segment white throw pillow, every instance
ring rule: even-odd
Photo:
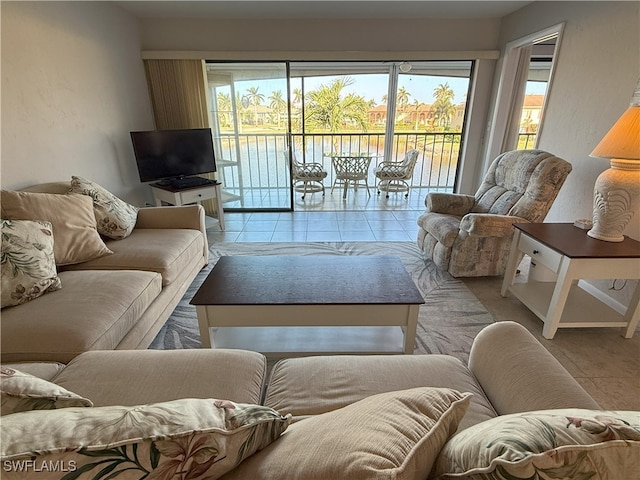
[[[54,254],[54,240],[51,223],[42,221],[18,220],[0,220],[1,246],[2,255],[1,272],[1,308],[22,304],[41,296],[48,292],[54,291],[61,288],[61,283],[57,273]]]
[[[246,458],[276,440],[289,425],[290,419],[267,407],[212,399],[183,399],[174,401],[136,406],[116,406],[24,412],[3,417],[0,433],[0,458],[3,468],[2,479],[22,478],[20,469],[30,465],[39,467],[38,480],[59,479],[68,474],[74,478],[131,480],[145,478],[168,479],[179,478],[193,480],[205,479],[214,480],[235,467]],[[43,464],[52,468],[42,469]]]
[[[18,370],[2,366],[0,370],[0,412],[2,416],[20,412],[34,410],[47,410],[71,407],[89,407],[93,406],[91,401],[53,383]]]
[[[434,468],[433,477],[440,480],[467,479],[515,480],[520,479],[580,479],[601,480],[638,478],[640,470],[640,411],[606,411],[579,409],[559,409],[519,413],[501,416],[482,422],[464,430],[452,437],[442,450]]]
[[[96,226],[99,233],[111,239],[121,239],[130,235],[136,223],[137,219],[138,208],[123,201],[101,186],[94,182],[78,176],[72,176],[71,183],[71,187],[69,193],[73,193],[86,195],[92,198],[94,211],[97,224]]]

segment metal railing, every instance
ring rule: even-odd
[[[518,133],[518,139],[517,150],[524,150],[531,149],[535,148],[536,140],[537,133]]]
[[[248,189],[289,189],[288,159],[285,155],[286,134],[244,133],[242,134],[223,134],[216,138],[216,143],[220,151],[216,151],[219,178],[223,180],[225,189],[232,192],[239,193]],[[461,133],[396,133],[393,137],[392,158],[387,160],[400,161],[407,150],[416,149],[420,151],[410,186],[418,188],[453,189],[457,170]],[[299,161],[320,163],[328,173],[325,185],[331,185],[334,180],[334,173],[331,164],[331,153],[367,154],[374,157],[369,172],[369,185],[376,185],[373,170],[376,164],[384,160],[384,133],[360,134],[326,134],[292,134],[292,140],[295,154]]]

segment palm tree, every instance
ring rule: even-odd
[[[259,87],[250,87],[244,97],[249,105],[253,105],[254,109],[254,120],[256,125],[258,118],[257,111],[257,106],[261,104],[264,100],[264,95],[258,92]]]
[[[396,99],[398,107],[403,110],[406,108],[409,102],[409,97],[411,97],[411,94],[406,91],[405,87],[400,87],[398,90]]]
[[[368,103],[364,97],[351,93],[344,95],[342,90],[353,83],[352,79],[348,77],[335,79],[330,85],[321,85],[318,89],[308,93],[305,114],[305,124],[314,129],[335,133],[339,131],[344,124],[349,123],[358,127],[363,131],[367,131],[368,123],[367,119],[368,111]]]
[[[283,95],[281,90],[273,91],[271,96],[269,97],[270,103],[270,107],[276,112],[277,118],[277,126],[280,127],[281,123],[281,117],[282,113],[286,112],[287,104],[286,100],[283,99]]]
[[[418,131],[419,125],[419,117],[420,119],[419,112],[420,108],[425,105],[425,104],[416,99],[412,104],[412,105],[415,109],[415,119],[414,130]]]
[[[433,94],[435,101],[433,105],[435,119],[435,123],[440,126],[445,128],[449,126],[456,111],[455,105],[453,105],[453,100],[455,96],[454,92],[450,87],[448,83],[444,83],[435,88]]]
[[[231,99],[230,94],[221,92],[219,92],[216,98],[217,99],[218,117],[219,121],[225,126],[230,126],[230,117],[232,109]]]

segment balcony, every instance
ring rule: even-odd
[[[424,197],[428,191],[453,191],[456,176],[461,133],[398,133],[393,135],[392,160],[401,160],[406,151],[415,148],[420,152],[414,174],[410,184],[412,188],[408,199],[401,193],[391,193],[389,200],[382,194],[378,196],[375,189],[376,179],[372,172],[376,164],[383,160],[384,146],[384,133],[358,134],[293,134],[291,138],[299,161],[321,163],[328,173],[324,183],[327,191],[325,197],[318,193],[306,197],[303,202],[298,194],[294,194],[294,210],[322,210],[329,211],[352,210],[419,210],[424,208]],[[223,182],[225,211],[250,210],[271,210],[288,209],[291,201],[288,160],[285,156],[286,135],[280,134],[257,133],[223,134],[216,138],[217,150],[218,178]],[[337,190],[330,194],[334,178],[330,152],[345,152],[372,155],[374,159],[370,168],[368,182],[371,188],[371,197],[361,188],[357,191],[350,190],[346,199],[342,198],[341,192]]]

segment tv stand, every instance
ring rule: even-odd
[[[166,185],[161,182],[150,184],[154,198],[156,206],[162,206],[163,202],[170,205],[180,206],[195,203],[199,204],[205,200],[214,199],[217,213],[217,219],[221,230],[225,230],[221,188],[221,184],[217,182],[199,177],[203,180],[207,180],[207,184],[193,187],[177,187],[170,183]]]

